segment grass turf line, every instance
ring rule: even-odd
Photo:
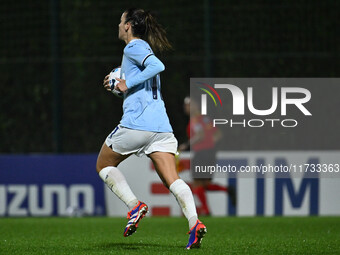
[[[162,218],[148,217],[143,219],[136,233],[129,237],[123,237],[123,233],[127,220],[123,218],[90,218],[0,218],[0,255],[15,254],[138,254],[185,254],[189,252],[195,254],[327,254],[340,254],[340,217],[228,217],[218,217],[200,218],[207,226],[208,232],[202,243],[201,249],[188,251],[184,250],[188,240],[186,218]]]

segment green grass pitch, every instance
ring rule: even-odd
[[[0,218],[0,255],[15,254],[115,254],[206,254],[331,254],[340,254],[340,217],[206,217],[200,219],[206,224],[208,232],[202,243],[202,248],[188,251],[184,249],[188,241],[187,228],[187,222],[185,218],[165,218],[147,217],[142,220],[136,233],[129,237],[123,237],[123,231],[127,220],[122,218],[104,218],[87,217],[83,218]]]

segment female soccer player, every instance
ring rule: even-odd
[[[122,15],[119,27],[119,39],[125,41],[126,45],[121,65],[121,78],[114,89],[124,92],[123,115],[119,125],[109,134],[104,143],[98,156],[96,169],[99,175],[107,185],[129,208],[127,225],[124,231],[124,236],[129,236],[135,232],[140,220],[147,214],[148,206],[144,203],[139,201],[131,190],[123,175],[117,167],[121,162],[134,153],[138,156],[147,155],[153,162],[157,172],[164,184],[176,198],[183,212],[189,223],[189,241],[186,247],[188,249],[199,247],[202,239],[206,232],[206,226],[198,220],[192,192],[189,187],[177,174],[175,163],[175,154],[177,150],[177,141],[173,134],[161,95],[160,77],[159,73],[165,69],[163,63],[154,55],[153,51],[163,51],[171,48],[164,30],[150,13],[141,9],[127,9]],[[103,87],[110,91],[109,74],[104,79]]]

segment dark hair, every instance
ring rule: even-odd
[[[162,27],[157,21],[155,17],[148,11],[144,11],[143,9],[131,8],[125,11],[126,15],[126,19],[125,23],[130,22],[132,29],[132,35],[138,37],[148,42],[153,50],[161,52],[163,51],[172,49],[172,47],[168,40],[166,36],[166,31]]]

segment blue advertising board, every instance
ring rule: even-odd
[[[84,215],[106,215],[104,195],[104,184],[96,172],[96,163],[97,155],[92,154],[88,155],[0,155],[0,216],[68,216],[77,214]]]

